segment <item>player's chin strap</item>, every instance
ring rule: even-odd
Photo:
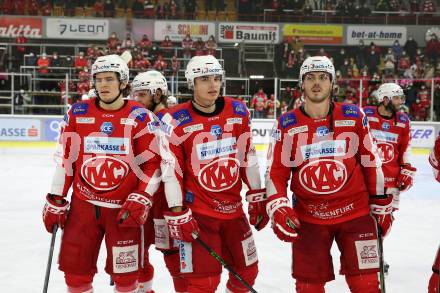
[[[206,109],[211,107],[215,105],[216,103],[216,99],[211,105],[207,106],[201,105],[201,104],[197,102],[195,96],[192,100],[192,102],[199,106],[203,108],[207,108]]]

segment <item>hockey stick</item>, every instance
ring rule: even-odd
[[[377,226],[378,234],[378,245],[379,261],[380,269],[379,273],[380,285],[381,293],[386,293],[385,284],[385,277],[384,266],[383,249],[383,245],[382,230],[380,224],[376,222]]]
[[[52,261],[53,255],[54,247],[56,236],[57,231],[58,229],[58,225],[54,225],[53,227],[51,241],[48,259],[46,270],[45,279],[44,284],[43,293],[47,293],[49,280],[51,268]]]
[[[195,240],[198,243],[209,252],[210,255],[212,256],[239,281],[248,289],[249,289],[251,293],[257,293],[257,291],[248,283],[236,272],[209,246],[203,241],[199,238],[197,234],[193,232],[192,236]]]

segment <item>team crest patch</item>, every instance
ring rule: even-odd
[[[113,269],[114,273],[124,273],[133,272],[138,270],[138,245],[131,245],[133,246],[116,247],[112,247],[113,263]]]
[[[211,135],[212,135],[216,137],[220,137],[221,136],[223,132],[222,128],[218,125],[215,125],[211,126],[211,131],[210,129]]]
[[[178,111],[177,110],[174,114],[173,112],[173,117],[177,122],[178,126],[183,125],[192,122],[192,118],[188,110],[187,109],[183,109]]]
[[[240,102],[236,101],[232,101],[233,111],[236,114],[242,116],[247,116],[247,112],[245,106]]]
[[[387,130],[391,129],[390,128],[390,124],[387,122],[383,122],[382,125],[382,129]]]
[[[73,105],[71,111],[72,115],[82,115],[87,113],[89,105],[88,104],[78,103]]]
[[[110,122],[103,122],[100,127],[100,131],[105,134],[110,135],[113,133],[114,129],[113,124]]]
[[[297,122],[296,115],[293,113],[286,113],[280,117],[280,124],[283,129],[296,124]]]
[[[370,269],[379,268],[379,260],[377,248],[377,240],[364,240],[360,241],[355,241],[355,244],[358,261],[359,269]]]
[[[364,111],[367,116],[371,116],[375,114],[375,112],[374,108],[370,108],[366,107],[368,108],[364,108]]]
[[[342,105],[342,111],[344,116],[349,117],[358,118],[360,114],[360,112],[358,107],[354,105]]]
[[[329,130],[328,127],[324,126],[321,126],[317,128],[316,132],[317,136],[321,137],[324,136],[328,135],[329,134]]]
[[[133,106],[130,111],[131,113],[130,115],[136,119],[142,122],[144,122],[146,118],[147,114],[147,110],[146,109],[139,106]]]

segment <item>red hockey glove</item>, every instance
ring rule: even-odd
[[[52,233],[54,225],[58,225],[61,229],[63,229],[66,221],[69,208],[69,202],[61,196],[51,194],[47,194],[46,199],[46,203],[43,209],[42,215],[44,224],[46,229],[49,233]]]
[[[191,242],[194,240],[194,236],[198,235],[200,231],[197,222],[192,215],[191,209],[185,207],[181,212],[164,212],[164,217],[167,223],[170,235],[172,238],[186,242]]]
[[[393,208],[392,207],[392,202],[393,198],[392,195],[382,195],[380,196],[372,196],[369,201],[371,214],[374,216],[382,231],[382,236],[385,237],[389,232],[391,228],[394,219],[392,215]]]
[[[246,199],[249,203],[248,207],[248,211],[250,224],[254,226],[256,230],[260,230],[264,228],[267,224],[269,220],[269,217],[266,210],[266,202],[267,204],[265,189],[259,189],[257,190],[249,190],[246,194]]]
[[[435,145],[429,156],[429,161],[432,166],[433,167],[438,170],[440,170],[440,136],[438,136],[435,142]]]
[[[122,226],[129,227],[140,226],[144,224],[148,216],[148,213],[152,205],[152,196],[147,193],[143,192],[134,192],[129,195],[124,203],[121,208],[117,216],[118,223]]]
[[[397,183],[399,188],[401,192],[407,191],[413,184],[414,177],[417,170],[416,168],[409,165],[403,165],[401,169],[397,179]]]
[[[272,227],[277,237],[281,240],[287,242],[294,242],[298,237],[298,231],[300,228],[300,223],[296,213],[290,205],[289,200],[284,197],[277,197],[273,199],[268,199],[266,206],[267,212],[272,222]]]

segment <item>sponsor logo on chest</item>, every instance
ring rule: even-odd
[[[193,124],[195,125],[191,125],[183,128],[184,133],[190,133],[198,131],[203,130],[204,126],[203,124]]]
[[[389,142],[396,143],[398,139],[398,134],[393,133],[379,130],[374,129],[372,130],[371,131],[372,135],[376,140],[380,141],[384,141]]]
[[[328,140],[308,145],[301,146],[301,152],[304,159],[305,160],[316,158],[334,156],[344,156],[346,153],[346,140]]]
[[[288,133],[288,135],[292,136],[296,134],[306,132],[308,131],[308,127],[307,125],[303,125],[303,126],[296,127],[289,129],[287,133]]]
[[[356,122],[355,120],[335,120],[334,124],[336,128],[337,127],[354,127]]]
[[[224,156],[235,153],[237,152],[236,137],[230,137],[232,138],[227,138],[196,145],[196,149],[199,160],[207,160],[222,156]]]
[[[76,123],[79,124],[94,124],[95,122],[95,117],[76,117]]]
[[[234,117],[236,118],[228,118],[227,120],[227,124],[242,124],[242,118],[238,118]]]
[[[84,138],[84,153],[103,154],[128,154],[129,152],[130,142],[129,138],[115,137],[96,137],[88,136]]]

